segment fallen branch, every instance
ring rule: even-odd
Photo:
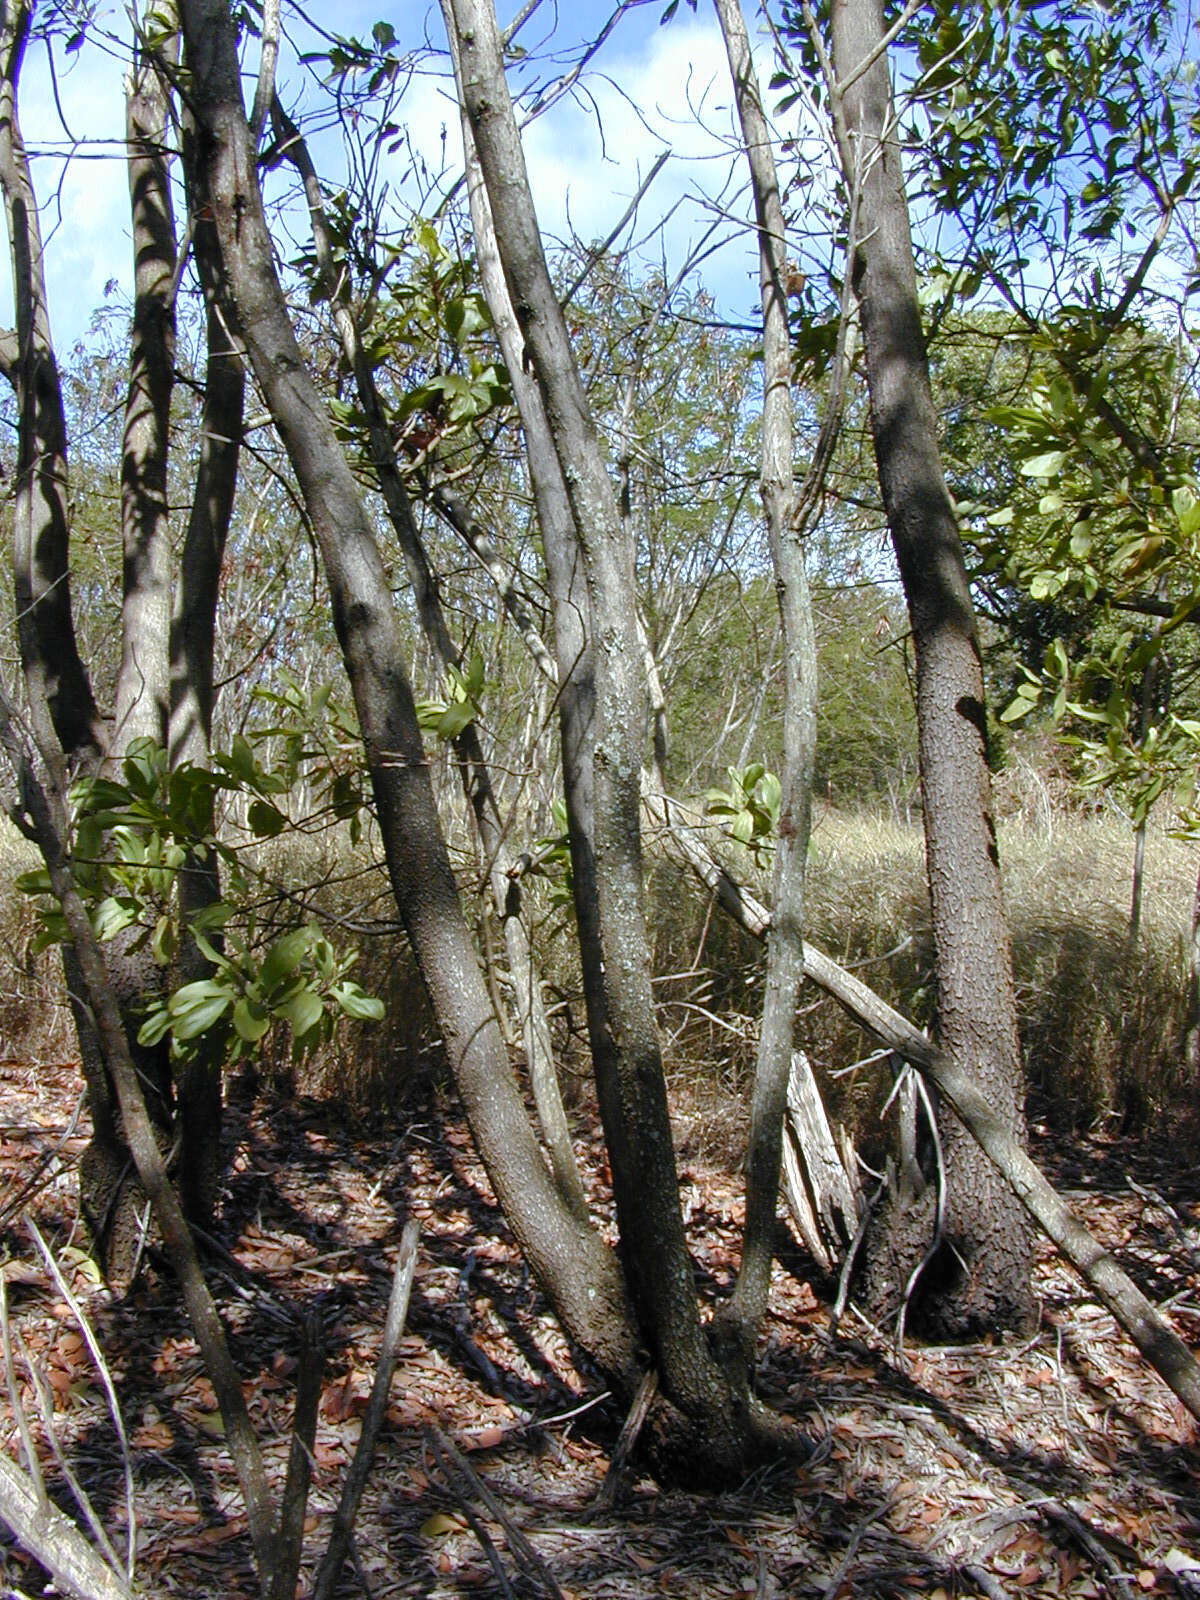
[[[48,1501],[41,1500],[31,1480],[4,1457],[0,1456],[0,1519],[10,1528],[18,1543],[48,1571],[59,1588],[77,1600],[131,1600],[133,1591],[95,1551],[72,1521]]]
[[[545,1561],[447,1435],[439,1427],[430,1426],[425,1433],[442,1469],[453,1489],[453,1479],[456,1474],[493,1519],[504,1529],[507,1546],[515,1561],[529,1580],[545,1590],[552,1600],[565,1600],[564,1594]],[[466,1498],[460,1493],[456,1496],[474,1531],[478,1525]]]
[[[1076,1270],[1195,1419],[1200,1420],[1200,1368],[1188,1348],[1114,1258],[1087,1229],[1014,1138],[972,1079],[922,1032],[861,981],[807,942],[804,947],[804,975],[835,999],[860,1024],[929,1079],[949,1103],[1036,1222]],[[680,819],[679,808],[643,784],[643,805],[658,828],[665,848],[694,872],[731,916],[757,940],[765,938],[770,915],[723,867],[696,831]]]

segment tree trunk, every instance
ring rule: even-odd
[[[764,386],[760,480],[780,610],[784,669],[783,739],[780,816],[772,890],[772,911],[746,1165],[747,1195],[743,1255],[731,1308],[744,1359],[752,1368],[754,1348],[767,1304],[780,1185],[783,1124],[792,1058],[798,993],[802,982],[805,873],[810,831],[811,793],[816,736],[816,642],[803,551],[795,521],[792,361],[787,312],[785,222],[774,156],[743,15],[737,0],[715,0],[729,63],[754,196],[758,236],[763,327]]]
[[[850,270],[859,305],[875,448],[883,499],[910,614],[916,659],[919,748],[928,873],[937,964],[938,1030],[947,1054],[968,1072],[1016,1138],[1023,1128],[1023,1077],[988,771],[982,670],[975,621],[955,514],[943,477],[920,313],[909,220],[880,0],[833,0],[832,33],[841,151],[847,185],[858,194],[859,229]],[[1032,1256],[1028,1226],[1015,1199],[954,1117],[946,1117],[942,1136],[946,1187],[946,1232],[935,1257],[923,1274],[910,1320],[932,1334],[954,1339],[1030,1325],[1035,1312],[1029,1284]],[[883,1250],[869,1257],[869,1284],[874,1310],[897,1301],[904,1288]],[[903,1240],[907,1220],[893,1213],[884,1225]]]
[[[103,727],[76,643],[69,576],[69,527],[66,429],[60,381],[51,338],[44,282],[39,215],[18,118],[17,93],[30,16],[27,6],[4,0],[0,8],[0,171],[11,252],[16,324],[15,350],[5,364],[15,389],[18,415],[17,469],[14,490],[13,566],[18,631],[23,669],[39,704],[45,701],[68,762],[93,761],[104,745]]]
[[[449,29],[456,37],[461,93],[483,172],[501,259],[559,462],[583,559],[591,615],[596,701],[593,751],[595,904],[585,903],[579,879],[574,882],[581,941],[589,941],[588,921],[595,917],[595,935],[585,952],[584,975],[594,1069],[612,1170],[626,1275],[642,1331],[665,1393],[684,1426],[672,1443],[704,1459],[711,1471],[736,1470],[746,1462],[751,1439],[744,1400],[712,1355],[703,1334],[679,1205],[677,1174],[654,1011],[643,903],[639,800],[645,718],[631,551],[621,536],[619,513],[541,245],[512,105],[504,75],[494,9],[478,0],[443,0]]]
[[[245,371],[237,339],[236,312],[225,286],[214,224],[209,220],[196,167],[195,130],[190,114],[183,115],[183,154],[187,186],[192,204],[192,254],[206,306],[206,365],[201,444],[186,534],[179,564],[170,637],[170,695],[168,749],[172,772],[188,763],[204,768],[210,763],[214,692],[215,630],[222,564],[236,491],[244,411]],[[179,1188],[186,1215],[199,1222],[211,1217],[217,1198],[221,1168],[223,1043],[217,1036],[204,1039],[196,1057],[176,1068],[175,1087],[180,1133]],[[214,852],[196,851],[185,864],[180,879],[180,904],[185,923],[222,898],[219,868]],[[211,964],[185,931],[179,962],[181,983],[208,977]]]
[[[440,828],[392,599],[370,520],[295,339],[275,269],[241,93],[235,28],[225,0],[186,0],[182,8],[193,104],[204,146],[202,156],[223,259],[252,366],[296,474],[324,563],[337,632],[355,700],[396,902],[422,972],[469,1120],[495,1190],[519,1244],[567,1328],[612,1380],[632,1390],[638,1379],[633,1325],[617,1263],[596,1234],[571,1212],[555,1187],[530,1128],[470,939]]]
[[[118,761],[139,737],[164,745],[167,733],[172,563],[167,473],[176,336],[174,306],[176,248],[168,154],[169,102],[156,51],[171,48],[178,25],[172,7],[148,0],[140,26],[145,34],[164,41],[149,50],[138,44],[126,94],[126,145],[134,262],[134,302],[121,477],[121,518],[123,547],[122,658],[116,687],[114,730],[107,755]]]

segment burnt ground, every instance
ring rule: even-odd
[[[814,1439],[810,1462],[773,1465],[715,1495],[664,1489],[631,1469],[609,1509],[596,1503],[622,1417],[569,1350],[522,1265],[457,1112],[432,1093],[422,1106],[386,1122],[354,1124],[329,1104],[269,1095],[230,1111],[231,1163],[222,1219],[224,1246],[210,1265],[271,1473],[278,1484],[285,1469],[299,1313],[319,1306],[328,1346],[307,1540],[310,1579],[361,1426],[402,1226],[411,1214],[423,1225],[416,1281],[386,1423],[357,1528],[355,1560],[337,1593],[347,1596],[771,1597],[1200,1594],[1200,1465],[1194,1424],[1071,1272],[1042,1247],[1036,1275],[1043,1322],[1032,1340],[953,1350],[907,1344],[902,1355],[851,1311],[830,1341],[830,1288],[793,1243],[777,1268],[759,1380],[761,1393]],[[95,1282],[76,1218],[77,1069],[0,1063],[0,1220],[18,1383],[55,1498],[70,1503],[32,1395],[29,1367],[43,1377],[57,1444],[119,1550],[129,1536],[124,1467],[104,1388],[72,1310],[37,1253],[26,1220],[35,1219],[106,1353],[130,1446],[138,1581],[144,1594],[235,1600],[256,1594],[243,1515],[213,1396],[169,1278],[153,1269],[123,1302]],[[1156,1301],[1169,1304],[1182,1336],[1200,1342],[1200,1181],[1190,1140],[1050,1139],[1042,1129],[1034,1154]],[[712,1165],[685,1165],[684,1192],[701,1291],[714,1300],[733,1279],[741,1217],[738,1181]],[[46,1578],[7,1537],[0,1544],[0,1578],[13,1594],[39,1594]],[[603,1216],[598,1140],[584,1126],[580,1145]],[[1,1401],[0,1426],[10,1458],[18,1451],[9,1399]],[[467,1471],[450,1466],[443,1439],[456,1444]]]

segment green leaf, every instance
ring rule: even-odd
[[[303,988],[279,1009],[280,1013],[289,1024],[295,1037],[300,1039],[318,1025],[324,1016],[324,1007],[321,997],[311,989]]]
[[[138,911],[136,904],[128,900],[119,900],[114,897],[108,897],[100,903],[93,913],[93,925],[97,938],[104,942],[110,941],[126,928],[137,921]]]
[[[175,1039],[182,1042],[197,1037],[206,1032],[229,1010],[234,998],[229,989],[217,980],[205,979],[183,986],[172,995],[169,1002],[170,1019]]]
[[[249,807],[247,815],[248,825],[258,838],[273,838],[283,832],[287,825],[287,820],[275,806],[264,800],[255,800]]]
[[[749,844],[754,836],[755,829],[753,814],[748,810],[741,810],[734,818],[730,826],[730,832],[733,838],[744,844]]]
[[[476,711],[470,700],[457,701],[446,708],[438,722],[436,729],[439,739],[450,741],[457,737],[473,720]]]
[[[1172,506],[1179,524],[1180,530],[1184,537],[1189,538],[1200,529],[1200,500],[1189,486],[1184,485],[1175,489],[1172,494]]]
[[[351,1019],[363,1021],[383,1021],[386,1009],[382,1000],[366,994],[359,985],[351,982],[345,982],[334,987],[331,992],[338,1005],[345,1015]]]
[[[294,975],[307,954],[313,934],[313,929],[307,927],[290,931],[274,942],[263,961],[260,976],[264,990],[269,992]]]
[[[245,1042],[251,1044],[258,1042],[270,1028],[270,1016],[262,1006],[244,997],[235,1004],[232,1017],[234,1027],[239,1037]]]
[[[150,942],[152,953],[157,964],[165,967],[173,961],[178,951],[177,927],[173,919],[165,914],[158,918]]]
[[[1066,459],[1066,452],[1062,450],[1053,450],[1030,458],[1021,463],[1019,470],[1023,476],[1049,479],[1059,473]]]
[[[148,1049],[159,1044],[169,1031],[171,1026],[171,1015],[167,1005],[163,1004],[152,1011],[140,1028],[137,1037],[137,1042]]]

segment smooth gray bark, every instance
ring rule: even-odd
[[[158,55],[164,44],[148,48],[139,42],[126,92],[126,149],[134,262],[134,302],[121,474],[121,520],[123,549],[122,656],[116,687],[113,735],[106,755],[117,762],[138,737],[164,744],[167,737],[172,558],[167,478],[175,349],[174,287],[176,247],[168,153],[169,97]],[[170,0],[147,0],[141,26],[143,35],[165,35],[168,47],[178,28]]]
[[[561,759],[581,953],[591,1005],[602,1004],[594,851],[594,782],[595,684],[589,603],[582,557],[563,475],[537,383],[526,367],[524,344],[497,247],[492,215],[469,119],[464,111],[461,119],[468,195],[479,273],[520,416],[545,559],[553,625],[557,678]],[[454,34],[447,19],[452,58],[459,74]]]
[[[275,269],[243,103],[233,21],[224,0],[185,0],[182,11],[195,114],[206,143],[207,188],[248,356],[293,467],[323,557],[334,621],[352,687],[396,902],[422,971],[453,1072],[487,1170],[519,1244],[571,1333],[617,1381],[629,1382],[636,1366],[631,1319],[617,1263],[597,1235],[570,1211],[555,1187],[530,1128],[465,923],[437,814],[400,633],[375,536],[353,477],[295,339]]]

